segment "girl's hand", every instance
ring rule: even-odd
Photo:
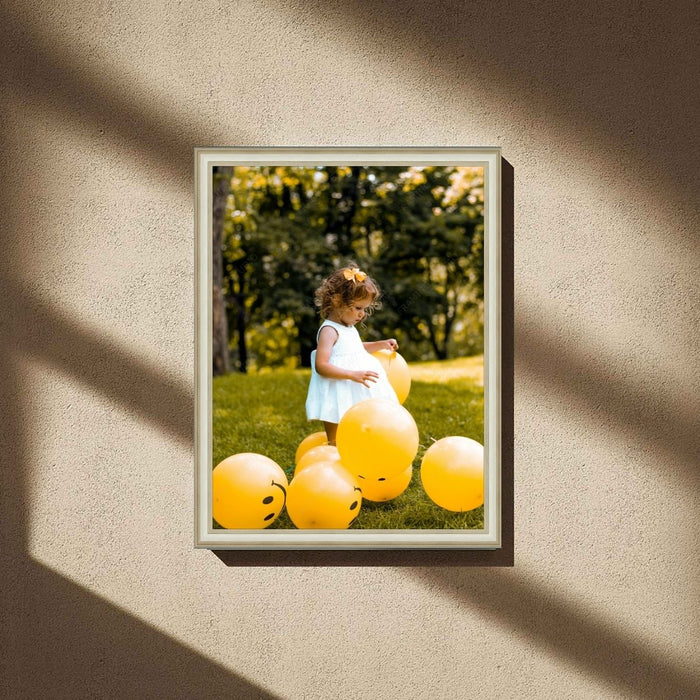
[[[377,372],[369,370],[358,370],[351,373],[350,380],[363,384],[365,387],[370,388],[370,382],[375,383],[378,377],[379,376]]]
[[[372,353],[384,350],[395,351],[398,349],[398,342],[393,338],[388,339],[368,342],[364,342],[363,346],[368,353],[372,354]]]

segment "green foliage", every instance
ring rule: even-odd
[[[293,320],[289,317],[275,314],[268,320],[250,327],[247,331],[247,340],[252,360],[248,367],[259,371],[268,368],[286,367],[291,368],[296,367],[298,358],[298,343],[295,336]]]
[[[468,191],[454,192],[457,174],[454,169],[424,168],[395,174],[392,187],[387,187],[386,171],[378,188],[382,194],[378,199],[376,219],[386,223],[382,232],[382,243],[375,260],[376,273],[385,290],[385,297],[383,321],[388,329],[394,328],[408,349],[407,359],[434,357],[447,358],[454,344],[453,332],[456,326],[461,330],[464,324],[478,325],[481,309],[478,302],[483,296],[483,282],[480,287],[478,232],[483,229],[481,212],[468,202]],[[480,351],[484,348],[472,346],[461,350]]]
[[[469,168],[330,167],[306,168],[286,166],[235,167],[232,178],[223,235],[224,290],[227,301],[231,348],[239,370],[246,372],[250,358],[254,367],[289,365],[308,366],[319,322],[313,303],[313,293],[327,273],[352,259],[376,278],[383,290],[383,308],[367,323],[366,340],[397,336],[407,359],[440,358],[483,351],[483,210],[481,173]],[[264,334],[274,333],[272,350]],[[286,344],[279,337],[282,328],[287,335]]]
[[[420,483],[420,462],[425,451],[435,440],[451,435],[462,435],[483,442],[483,358],[479,357],[411,365],[413,384],[405,406],[411,412],[419,428],[420,448],[414,463],[414,474],[409,488],[400,497],[385,503],[363,502],[360,514],[352,525],[352,529],[459,529],[483,527],[483,507],[464,513],[453,513],[434,504],[426,495]],[[233,374],[213,379],[213,467],[232,453],[255,452],[264,454],[278,463],[291,481],[293,473],[296,448],[305,436],[323,428],[320,422],[307,422],[304,407],[310,372],[306,370],[289,370],[281,369],[255,375]],[[294,527],[285,512],[271,527],[288,529]]]

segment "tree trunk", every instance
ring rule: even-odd
[[[328,175],[328,206],[326,221],[325,233],[335,235],[335,247],[340,256],[347,259],[354,258],[352,226],[357,207],[359,176],[361,168],[353,165],[350,176],[340,179],[337,167],[328,167],[327,171]]]
[[[352,166],[350,177],[345,178],[341,192],[342,196],[343,207],[339,222],[339,251],[348,257],[354,257],[353,252],[353,241],[352,224],[354,220],[357,208],[358,200],[358,191],[360,168],[359,166]]]
[[[444,338],[443,347],[444,351],[442,359],[448,359],[449,353],[449,342],[453,325],[456,317],[457,309],[457,293],[455,289],[450,296],[449,292],[445,296],[445,302],[446,310],[445,315]],[[449,301],[452,296],[453,302]]]
[[[222,251],[224,218],[226,203],[230,188],[230,182],[233,172],[233,167],[219,167],[214,177],[215,181],[213,204],[213,245],[212,302],[213,332],[212,354],[213,364],[213,375],[218,376],[229,372],[228,331],[226,304],[222,288],[223,280],[223,260]]]
[[[429,333],[429,338],[437,359],[442,360],[446,359],[446,343],[442,348],[438,340],[436,330],[431,316],[426,317],[426,323]]]
[[[318,331],[319,322],[317,316],[305,315],[299,319],[298,328],[298,337],[300,353],[300,366],[308,369],[311,365],[310,359],[311,353],[316,347],[316,335]]]
[[[241,259],[236,263],[235,267],[238,280],[238,294],[236,294],[237,309],[236,318],[238,341],[238,370],[242,373],[247,373],[247,348],[246,335],[247,323],[245,303],[246,297],[246,266],[245,259]]]

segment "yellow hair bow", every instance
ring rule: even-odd
[[[353,279],[357,282],[363,282],[367,278],[367,274],[357,268],[345,268],[343,271],[343,275],[346,280],[350,280]]]

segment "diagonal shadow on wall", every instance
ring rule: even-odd
[[[656,466],[661,473],[667,474],[671,463],[676,481],[684,481],[691,487],[697,488],[699,479],[698,460],[700,453],[700,435],[697,418],[700,407],[696,397],[671,402],[662,390],[653,395],[647,388],[634,387],[632,381],[626,383],[620,382],[614,371],[605,364],[605,348],[588,344],[583,352],[572,352],[558,343],[544,344],[543,338],[553,338],[555,332],[529,320],[517,325],[517,363],[520,370],[535,377],[541,382],[547,382],[548,390],[566,398],[573,411],[579,410],[598,417],[599,425],[606,425],[619,440],[624,439],[642,449],[652,448],[657,456]],[[594,367],[590,357],[599,357]],[[615,387],[614,391],[608,393],[608,387]]]
[[[579,159],[582,167],[615,185],[623,161],[632,172],[653,173],[644,195],[671,209],[697,201],[698,140],[692,138],[692,126],[700,122],[700,102],[697,98],[697,76],[700,71],[700,55],[695,48],[700,6],[695,0],[671,0],[662,4],[648,0],[611,3],[601,0],[592,0],[573,11],[568,3],[545,3],[529,0],[509,4],[457,2],[450,0],[413,0],[401,3],[400,12],[392,0],[359,1],[309,0],[303,4],[305,13],[312,17],[318,32],[332,31],[370,55],[383,56],[391,76],[410,76],[413,91],[424,89],[429,96],[433,86],[440,86],[439,99],[449,99],[443,88],[452,88],[458,99],[473,89],[477,100],[493,97],[494,103],[503,105],[520,134],[540,139],[546,127],[551,148]],[[276,2],[276,11],[287,16],[291,22],[299,22],[299,7],[297,3]],[[470,119],[457,108],[456,123]],[[477,102],[470,107],[478,113],[482,106]]]
[[[35,111],[48,110],[58,115],[68,123],[84,124],[112,138],[124,153],[139,151],[162,169],[169,170],[183,188],[188,187],[187,196],[191,196],[191,173],[194,167],[193,150],[195,146],[229,145],[232,134],[216,133],[209,124],[190,119],[177,104],[163,100],[134,100],[133,91],[121,75],[81,55],[59,35],[40,34],[8,10],[0,7],[0,24],[3,28],[3,40],[0,44],[0,61],[3,66],[5,88],[21,94],[24,104]],[[246,144],[254,140],[238,126],[235,136],[238,144]]]
[[[34,427],[23,420],[23,389],[18,383],[20,363],[26,357],[39,357],[104,392],[112,400],[159,426],[165,433],[185,442],[191,439],[191,428],[183,418],[193,410],[190,393],[88,329],[67,322],[60,312],[28,294],[19,283],[6,286],[1,357],[5,366],[0,379],[5,398],[2,436],[4,457],[2,501],[8,547],[3,548],[5,586],[3,592],[5,648],[3,660],[8,688],[34,696],[45,693],[55,696],[57,686],[100,694],[106,681],[112,694],[130,696],[272,697],[238,676],[214,664],[69,581],[25,558],[30,462],[29,443]],[[651,679],[659,677],[677,697],[700,697],[700,681],[688,671],[644,653],[642,646],[625,636],[606,633],[615,622],[593,618],[588,611],[550,597],[543,601],[540,592],[519,580],[516,575],[494,570],[452,569],[416,570],[416,574],[430,587],[452,596],[457,604],[479,610],[511,628],[533,636],[550,654],[561,655],[580,670],[608,680],[619,676],[618,686],[654,698]],[[115,128],[128,121],[143,126],[135,138],[147,158],[166,159],[177,174],[190,169],[191,149],[201,133],[178,124],[159,126],[161,117],[110,94],[110,89],[61,61],[67,56],[39,43],[12,19],[12,41],[3,43],[3,56],[15,78],[14,88],[58,95],[57,109],[65,111],[65,117],[100,122],[106,115]],[[8,340],[7,329],[34,329],[24,338],[30,342],[40,335],[42,347],[27,347]],[[288,554],[276,553],[277,561],[237,561],[244,565],[299,565]],[[628,395],[624,383],[614,379],[601,389],[601,397]],[[565,362],[557,367],[559,391],[568,392],[570,372]],[[157,409],[175,398],[183,403],[172,413]],[[153,386],[152,397],[132,388],[137,386]],[[545,348],[549,338],[544,328],[537,341]],[[602,641],[613,650],[610,656],[598,650]],[[74,98],[79,100],[80,114],[69,105]],[[450,563],[450,554],[441,553],[445,567]],[[3,265],[12,269],[12,259],[6,255]],[[48,332],[39,333],[37,324],[46,324]],[[552,380],[549,370],[542,382]],[[643,430],[644,417],[636,424]]]
[[[31,436],[43,428],[26,422],[26,406],[31,400],[19,380],[26,362],[36,359],[82,381],[125,410],[134,412],[182,444],[192,444],[192,390],[154,369],[126,349],[94,333],[30,293],[12,276],[22,264],[5,238],[11,227],[22,231],[22,204],[11,197],[10,185],[23,171],[7,159],[8,148],[4,148],[0,198],[3,202],[3,278],[0,282],[0,366],[2,466],[0,492],[3,520],[1,630],[2,641],[0,695],[17,698],[53,697],[254,698],[265,700],[278,697],[162,633],[64,577],[35,562],[27,556]],[[86,122],[128,142],[136,141],[144,156],[169,169],[184,189],[189,186],[193,146],[219,141],[206,125],[199,128],[174,117],[167,105],[135,103],[128,91],[121,91],[97,67],[81,61],[60,43],[46,43],[4,9],[0,9],[4,40],[0,44],[5,88],[19,93],[26,102],[57,113],[68,122]]]
[[[3,344],[6,352],[10,351],[26,360],[37,360],[68,376],[79,377],[82,382],[98,391],[106,398],[126,411],[135,413],[142,419],[154,425],[170,438],[184,445],[192,445],[193,422],[192,409],[194,398],[191,386],[176,380],[148,364],[126,347],[99,335],[38,297],[24,290],[20,282],[7,276],[0,283],[6,316],[3,326]],[[136,377],[150,377],[152,383],[139,382]]]
[[[22,579],[21,596],[16,596],[3,613],[4,679],[0,684],[3,697],[12,698],[183,698],[218,698],[271,700],[278,697],[133,617],[65,578],[32,561],[13,560],[14,574]]]
[[[0,351],[6,367],[2,374],[4,402],[4,453],[13,469],[3,469],[3,506],[10,546],[4,550],[5,591],[12,594],[5,597],[6,668],[11,688],[27,692],[27,697],[46,692],[56,684],[76,691],[105,687],[128,696],[166,690],[171,697],[190,697],[193,689],[212,697],[272,697],[256,687],[171,640],[66,579],[27,559],[22,552],[26,529],[28,461],[25,446],[30,428],[22,419],[22,387],[15,382],[19,373],[16,361],[26,356],[18,346],[4,343]],[[643,645],[614,630],[615,621],[598,617],[582,605],[574,608],[526,583],[513,574],[464,569],[465,562],[449,552],[431,553],[427,568],[424,553],[411,553],[402,560],[392,560],[391,553],[331,552],[303,553],[275,552],[222,552],[228,563],[249,566],[368,565],[413,565],[415,574],[431,589],[453,598],[459,605],[490,617],[588,673],[644,697],[658,697],[659,683],[663,683],[666,697],[699,697],[700,680],[687,669],[679,668],[645,650]],[[152,387],[156,405],[173,400],[171,388],[163,376],[137,363],[132,367],[96,337],[84,342],[87,332],[71,335],[72,326],[62,328],[64,321],[58,314],[50,323],[42,357],[50,362],[68,352],[84,359],[80,366],[61,365],[61,369],[94,387],[90,375],[81,369],[104,363],[117,369],[124,385],[145,383]],[[36,329],[37,317],[26,311],[37,307],[35,301],[19,295],[8,306],[27,325]],[[150,404],[127,392],[121,403],[149,419]],[[154,410],[149,420],[168,432],[172,425]],[[473,552],[475,564],[490,565],[481,552]],[[42,307],[41,323],[46,323],[49,310]],[[189,426],[179,438],[190,440]],[[192,411],[192,399],[186,399],[187,413]],[[353,556],[369,554],[369,561]],[[316,561],[303,555],[318,555]],[[463,568],[447,568],[457,563]]]
[[[491,570],[476,570],[468,572],[457,570],[434,570],[422,568],[413,572],[431,590],[448,597],[471,614],[482,615],[557,658],[577,668],[579,672],[606,683],[627,696],[631,693],[640,698],[700,698],[700,679],[697,673],[697,666],[682,668],[647,647],[643,641],[619,630],[619,621],[598,614],[583,602],[578,606],[553,597],[550,589],[545,591],[507,571]]]
[[[42,428],[25,421],[26,389],[18,383],[26,353],[20,356],[4,342],[0,342],[0,382],[3,399],[1,409],[2,429],[0,447],[3,457],[0,488],[3,519],[3,545],[0,557],[2,576],[1,674],[0,695],[9,698],[77,698],[90,697],[151,698],[256,698],[266,700],[278,697],[138,620],[87,590],[30,559],[26,554],[29,501],[27,496],[31,471],[29,447],[32,433]],[[94,352],[95,340],[83,345],[79,337],[51,333],[47,338],[49,345],[60,354]],[[37,319],[29,313],[21,313],[20,319],[33,327]],[[173,398],[161,378],[160,399]],[[9,329],[3,318],[1,339],[7,341]],[[95,356],[87,355],[80,364],[94,366]],[[136,380],[138,376],[132,369],[126,376]],[[150,379],[157,383],[160,378],[151,374]],[[187,429],[179,437],[187,440]],[[162,422],[155,411],[157,425]],[[11,303],[12,312],[19,308]]]

